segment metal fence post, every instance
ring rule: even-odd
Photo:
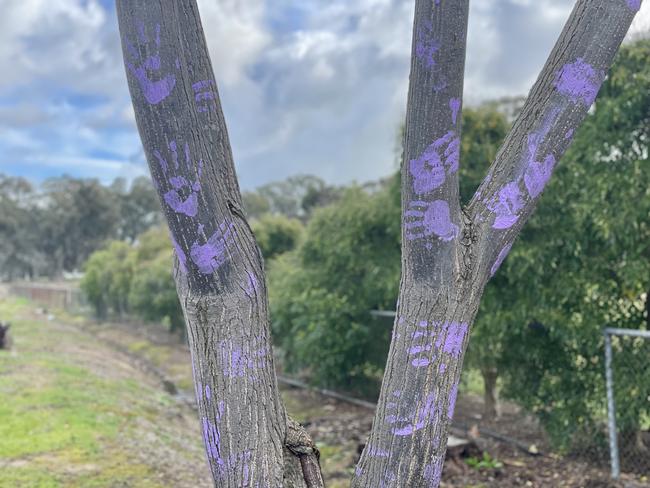
[[[612,351],[611,336],[607,328],[604,332],[605,346],[605,358],[606,380],[607,399],[608,409],[608,421],[610,452],[612,478],[617,480],[620,476],[620,463],[618,446],[615,405],[613,381]]]

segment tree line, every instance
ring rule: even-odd
[[[59,278],[66,272],[80,271],[83,264],[92,253],[102,247],[107,239],[119,239],[132,242],[148,228],[162,221],[158,202],[149,177],[135,178],[129,185],[125,179],[116,179],[111,185],[104,185],[95,179],[80,179],[67,176],[49,179],[39,185],[35,185],[24,178],[0,174],[0,280],[8,280],[46,278]]]

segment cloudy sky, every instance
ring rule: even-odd
[[[241,186],[248,189],[298,173],[314,173],[332,183],[373,180],[395,170],[396,131],[404,116],[409,63],[413,0],[198,0],[229,127]],[[25,176],[35,181],[64,174],[99,178],[107,183],[117,176],[131,177],[147,173],[130,103],[122,60],[113,0],[0,0],[0,173]],[[569,14],[572,0],[472,0],[465,87],[466,103],[475,104],[501,96],[527,93]],[[647,28],[650,17],[650,1],[646,1],[632,29]]]

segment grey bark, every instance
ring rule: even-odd
[[[534,207],[547,166],[542,165],[549,154],[557,161],[570,143],[570,135],[587,113],[592,93],[569,95],[556,85],[562,69],[572,62],[589,78],[591,68],[599,85],[635,13],[625,0],[579,0],[529,98],[487,176],[467,208],[461,208],[458,195],[458,155],[468,0],[416,0],[412,61],[402,173],[403,215],[402,276],[397,316],[374,426],[351,485],[355,487],[438,487],[464,353],[483,289]],[[167,221],[176,253],[175,278],[187,325],[198,405],[208,460],[216,487],[323,487],[316,447],[303,429],[287,417],[278,393],[269,332],[267,296],[262,258],[245,219],[225,123],[195,0],[151,2],[144,0],[116,0],[128,80],[142,142]],[[530,185],[531,167],[538,183]]]
[[[243,213],[226,126],[195,0],[152,2],[145,0],[117,0],[117,10],[127,75],[138,127],[151,172],[170,231],[176,254],[175,279],[187,326],[199,414],[209,466],[217,487],[301,487],[320,486],[313,479],[318,464],[317,451],[305,433],[293,422],[288,424],[277,386],[271,347],[266,289],[262,258]]]

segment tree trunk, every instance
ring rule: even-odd
[[[499,412],[498,395],[497,388],[498,370],[493,367],[485,367],[481,369],[484,386],[484,407],[483,416],[484,420],[492,420],[499,417]]]
[[[195,0],[180,0],[172,2],[150,2],[146,0],[117,0],[117,10],[127,75],[138,127],[152,175],[170,231],[176,257],[174,276],[187,327],[199,415],[208,461],[216,487],[322,487],[314,473],[318,466],[316,451],[306,441],[307,435],[295,436],[296,425],[289,423],[278,392],[271,347],[266,288],[262,258],[244,215],[224,118]]]
[[[352,483],[353,487],[438,487],[442,471],[448,430],[454,408],[464,353],[485,284],[502,263],[535,204],[554,167],[589,108],[638,7],[632,0],[579,0],[508,138],[468,207],[461,209],[457,178],[460,152],[460,121],[468,8],[468,0],[416,0],[413,49],[402,172],[402,278],[395,326],[373,428]],[[152,2],[145,0],[117,0],[117,9],[128,80],[138,128],[175,249],[175,280],[187,326],[198,408],[207,456],[216,487],[323,487],[317,450],[305,431],[287,417],[278,392],[270,340],[267,295],[262,259],[244,215],[224,118],[195,0]]]

